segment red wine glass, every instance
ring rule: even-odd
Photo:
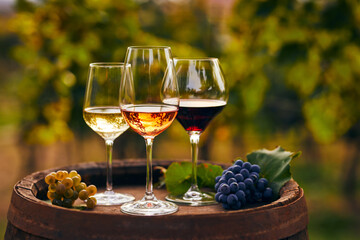
[[[228,91],[226,82],[218,58],[184,59],[174,58],[175,68],[179,86],[180,98],[179,110],[176,118],[190,136],[192,160],[192,165],[191,186],[185,194],[179,196],[169,195],[165,198],[169,201],[194,206],[199,206],[203,205],[216,204],[214,197],[215,193],[209,192],[202,192],[199,188],[197,182],[197,175],[198,145],[201,133],[204,131],[210,122],[226,105],[228,97]]]

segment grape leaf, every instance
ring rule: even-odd
[[[173,162],[168,168],[166,171],[165,175],[165,179],[166,187],[168,192],[174,195],[180,195],[184,193],[190,188],[191,184],[191,163],[189,162]]]
[[[215,183],[215,179],[216,177],[221,175],[223,171],[222,167],[218,166],[219,165],[214,165],[206,163],[202,163],[197,166],[197,173],[198,185],[200,188],[204,187],[214,189]]]
[[[190,162],[173,162],[166,171],[165,176],[165,181],[167,190],[170,194],[175,195],[180,195],[185,193],[189,189],[191,185],[191,181],[192,163]],[[197,166],[197,175],[198,185],[200,188],[205,187],[210,188],[214,188],[215,182],[215,177],[222,174],[223,169],[219,166],[206,163],[202,163]]]
[[[255,151],[247,155],[247,158],[250,163],[259,165],[261,169],[260,175],[268,180],[271,188],[273,189],[274,194],[279,195],[279,192],[282,186],[291,179],[292,176],[290,170],[290,165],[291,160],[299,156],[302,153],[300,152],[295,153],[287,151],[280,147],[275,148],[277,149],[271,150],[263,149]]]

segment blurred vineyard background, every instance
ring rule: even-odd
[[[128,45],[169,45],[176,57],[210,56],[219,58],[230,87],[230,95],[228,106],[211,124],[203,135],[201,141],[200,158],[216,162],[230,162],[238,156],[245,158],[247,153],[260,148],[274,149],[278,144],[289,151],[302,151],[302,157],[292,162],[292,173],[294,178],[305,190],[310,216],[309,231],[310,239],[358,239],[360,234],[360,5],[358,0],[124,0],[0,0],[1,21],[0,34],[0,203],[0,235],[3,236],[6,225],[6,214],[10,199],[12,187],[19,179],[34,171],[83,162],[104,160],[104,143],[82,120],[82,105],[89,62],[123,60]],[[155,140],[154,158],[165,159],[190,159],[190,148],[187,135],[177,122]],[[144,157],[143,139],[129,130],[115,141],[114,154],[116,158]]]

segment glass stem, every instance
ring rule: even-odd
[[[198,152],[198,145],[200,138],[200,133],[194,132],[193,131],[190,135],[191,150],[192,160],[192,169],[191,188],[188,190],[195,191],[199,191],[198,185],[197,182],[197,170]]]
[[[105,140],[106,148],[106,153],[107,165],[106,186],[106,190],[107,192],[111,192],[113,190],[112,175],[112,153],[113,141],[111,140]]]
[[[153,139],[151,138],[147,138],[145,139],[146,147],[147,164],[146,181],[146,185],[145,200],[154,200],[155,198],[154,194],[153,193],[153,186],[152,163],[152,153]]]

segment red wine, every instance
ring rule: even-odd
[[[185,129],[187,131],[198,131],[203,132],[212,119],[223,109],[227,102],[221,100],[203,99],[180,99],[180,102],[178,114],[176,118]]]

